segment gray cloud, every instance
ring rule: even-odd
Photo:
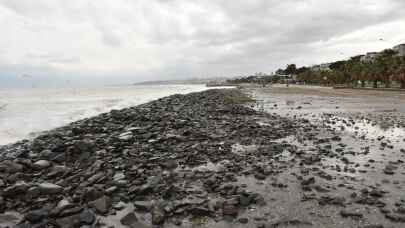
[[[78,81],[93,81],[87,79],[96,77],[108,81],[137,81],[142,80],[212,76],[223,75],[227,76],[253,73],[257,71],[272,71],[288,63],[311,64],[343,58],[366,51],[380,50],[405,41],[405,2],[398,0],[341,0],[337,1],[311,0],[254,0],[250,1],[236,0],[231,2],[223,0],[192,1],[178,0],[141,0],[137,1],[121,0],[100,0],[96,1],[82,0],[38,0],[34,1],[16,0],[0,0],[0,26],[3,34],[0,38],[0,83],[3,76],[38,73],[71,77]]]

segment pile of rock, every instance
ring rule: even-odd
[[[219,219],[238,216],[239,211],[252,204],[265,204],[263,197],[235,183],[238,174],[253,175],[264,178],[273,172],[271,164],[262,167],[259,162],[263,157],[269,158],[283,151],[283,146],[271,141],[290,135],[294,128],[292,122],[287,119],[257,112],[242,105],[238,102],[242,96],[238,90],[212,90],[188,95],[174,95],[135,107],[113,111],[95,117],[82,120],[46,133],[31,141],[24,141],[0,148],[0,213],[8,211],[16,211],[24,215],[18,227],[43,227],[47,226],[64,227],[74,227],[99,223],[98,217],[110,215],[122,209],[119,205],[124,202],[134,204],[136,212],[132,212],[121,219],[121,224],[136,227],[149,226],[136,220],[136,213],[141,212],[151,214],[151,224],[159,225],[169,222],[179,225],[184,217],[191,216],[207,216]],[[233,153],[232,148],[236,143],[246,145],[259,145],[262,149],[250,154]],[[209,162],[214,164],[222,161],[221,169],[198,169]],[[264,125],[257,122],[264,116],[271,123]]]

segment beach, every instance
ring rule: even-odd
[[[359,227],[364,228],[401,227],[405,224],[404,171],[405,141],[404,94],[397,92],[335,90],[326,87],[294,86],[286,87],[282,85],[262,88],[246,86],[241,89],[217,89],[166,97],[136,106],[112,111],[74,122],[47,132],[32,140],[26,140],[0,147],[0,213],[0,226],[28,227],[41,224],[51,224],[57,227],[90,226],[101,227],[323,227]]]

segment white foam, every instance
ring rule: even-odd
[[[201,91],[208,89],[203,85],[154,85],[152,86],[125,86],[113,87],[70,89],[43,89],[5,90],[0,91],[0,132],[0,145],[11,143],[25,138],[29,138],[32,133],[48,130],[61,126],[80,119],[89,117],[115,109],[119,109],[145,103],[166,96],[178,93],[182,94]]]

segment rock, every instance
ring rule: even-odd
[[[320,205],[332,205],[345,206],[345,198],[337,196],[329,196],[325,195],[327,196],[322,196],[318,201]]]
[[[385,217],[390,220],[394,222],[398,222],[405,223],[405,216],[403,215],[401,215],[393,213],[388,213],[384,215],[386,216]]]
[[[18,195],[25,194],[27,191],[29,187],[30,186],[23,181],[19,181],[21,182],[18,182],[12,186],[9,187],[3,190],[3,196],[6,197],[17,197]]]
[[[315,178],[313,177],[311,177],[307,179],[302,181],[301,184],[302,185],[306,186],[309,185],[316,183],[315,182]]]
[[[137,217],[136,216],[133,212],[131,212],[129,213],[122,218],[120,219],[120,223],[123,225],[129,226],[131,227],[137,223],[138,221]]]
[[[34,210],[29,212],[25,214],[24,218],[28,221],[32,223],[36,223],[40,222],[40,221],[48,216],[48,211],[44,209],[40,209],[38,210]]]
[[[67,228],[80,227],[80,226],[82,223],[81,219],[80,214],[77,214],[73,215],[61,218],[56,219],[55,222],[58,228]],[[82,224],[85,225],[85,223]]]
[[[248,221],[248,218],[240,218],[238,219],[239,223],[244,224],[248,223],[249,219]]]
[[[67,199],[63,199],[61,200],[60,200],[56,206],[56,207],[53,208],[51,212],[52,215],[55,216],[59,215],[60,213],[66,209],[68,209],[76,206],[76,205],[72,203],[68,200]]]
[[[152,203],[149,201],[134,201],[133,204],[136,209],[137,210],[142,211],[146,211],[144,212],[150,211],[150,210],[152,207]]]
[[[367,225],[360,227],[363,228],[384,228],[384,226],[379,224],[370,224],[372,225]]]
[[[117,186],[112,186],[108,188],[105,190],[105,193],[108,195],[110,195],[115,192],[118,188]]]
[[[256,179],[261,180],[265,180],[266,179],[266,175],[259,173],[255,173],[254,176]]]
[[[193,207],[189,210],[187,211],[190,212],[193,216],[200,217],[207,216],[211,215],[212,211],[207,208],[200,206],[195,206]]]
[[[233,99],[245,96],[236,90],[213,90],[189,95],[175,95],[138,106],[113,111],[75,122],[60,128],[43,133],[32,141],[22,141],[9,146],[0,147],[0,154],[6,154],[11,160],[7,162],[1,161],[2,169],[8,172],[0,171],[0,190],[5,202],[0,204],[0,212],[14,210],[26,212],[39,208],[49,208],[49,216],[40,222],[50,222],[54,227],[89,227],[98,226],[94,215],[121,215],[123,207],[114,203],[119,202],[134,203],[135,211],[150,212],[153,224],[160,225],[167,223],[181,224],[180,218],[198,216],[211,216],[215,219],[221,218],[218,214],[228,217],[236,218],[240,210],[250,209],[265,204],[264,198],[257,193],[243,191],[250,188],[250,185],[238,183],[238,178],[243,175],[250,176],[255,175],[257,179],[264,180],[271,175],[271,179],[288,169],[288,166],[301,161],[297,149],[288,143],[281,143],[275,140],[292,135],[302,126],[295,126],[296,121],[271,114],[264,114],[246,107]],[[255,145],[251,148],[238,154],[232,152],[232,145],[239,141],[243,145]],[[310,162],[320,161],[313,166],[314,171],[323,161],[323,156],[311,152]],[[289,151],[297,161],[283,159],[283,151]],[[139,221],[131,222],[132,227],[147,227]],[[275,186],[279,188],[288,186],[283,182],[273,181]],[[167,200],[161,204],[153,205],[147,200],[161,200]],[[302,137],[308,137],[312,128],[305,128]],[[22,179],[30,184],[17,186]],[[257,119],[265,119],[266,124],[258,124]],[[263,181],[257,181],[253,184],[268,184]],[[241,217],[240,222],[244,223],[245,219]],[[145,215],[148,221],[150,215]]]
[[[355,211],[345,210],[341,210],[340,213],[342,217],[350,217],[358,219],[363,217],[363,214],[360,213]]]
[[[107,196],[103,196],[91,202],[90,201],[89,205],[96,209],[97,212],[101,214],[106,214],[109,210],[111,206],[111,199]]]
[[[47,168],[51,166],[51,163],[49,161],[45,160],[40,160],[32,164],[32,166],[34,169],[41,170]]]
[[[388,164],[383,170],[384,173],[388,175],[392,175],[395,174],[395,170],[399,169],[397,168],[399,167],[392,165],[394,164]]]
[[[82,211],[79,216],[80,218],[81,224],[89,225],[93,224],[96,218],[94,213],[90,210],[88,209],[86,209]]]
[[[57,194],[62,192],[63,190],[64,189],[60,186],[52,183],[40,183],[42,184],[38,184],[38,188],[41,194],[46,195]]]
[[[313,226],[312,222],[302,220],[298,219],[281,219],[281,220],[271,223],[270,226],[271,228],[276,227],[290,226],[299,227]]]
[[[129,131],[124,133],[123,133],[118,136],[119,139],[123,141],[127,141],[133,138],[133,136],[131,131]]]
[[[161,165],[164,169],[173,170],[177,168],[178,167],[178,163],[174,160],[169,160],[167,161],[166,161],[162,163],[161,164]]]
[[[239,198],[240,204],[240,205],[245,207],[250,205],[252,201],[252,197],[249,195],[242,194],[241,196],[240,194],[240,200]]]
[[[28,223],[30,222],[23,222],[25,223],[20,223],[13,227],[16,228],[32,228],[32,226]]]
[[[222,209],[223,215],[231,216],[235,217],[237,216],[239,212],[239,208],[235,205],[229,204],[224,204]]]
[[[152,215],[152,224],[156,225],[160,225],[163,224],[166,218],[166,214],[164,208],[163,209],[162,205],[155,205],[152,209],[151,213]]]
[[[119,181],[125,179],[125,174],[123,173],[117,173],[113,176],[113,180],[115,181]]]
[[[21,172],[23,170],[23,166],[22,165],[12,161],[8,160],[7,160],[0,163],[0,172],[13,174],[14,173]]]

